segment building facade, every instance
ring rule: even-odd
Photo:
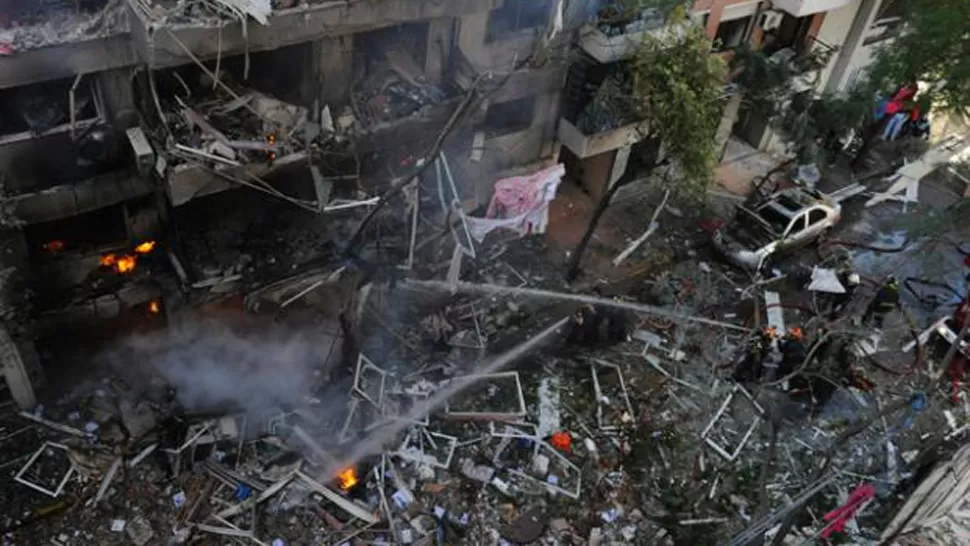
[[[465,183],[468,201],[486,199],[494,173],[556,161],[555,131],[566,62],[558,52],[542,63],[531,58],[555,16],[562,20],[563,3],[552,0],[376,0],[343,2],[274,0],[238,11],[239,3],[209,2],[226,10],[211,10],[174,1],[104,0],[35,3],[3,2],[0,22],[0,94],[0,171],[3,182],[4,353],[3,396],[27,408],[34,404],[34,389],[69,349],[52,349],[67,342],[174,306],[173,300],[190,300],[192,290],[211,291],[214,278],[230,278],[219,259],[201,258],[192,240],[199,225],[207,227],[235,213],[242,186],[269,200],[298,205],[301,221],[319,226],[328,212],[364,205],[414,164],[446,126],[470,88],[501,87],[463,121],[459,137],[468,139],[464,154],[451,163]],[[158,247],[151,255],[138,255],[135,250],[149,241]]]
[[[493,180],[564,161],[591,196],[600,194],[625,171],[640,132],[636,121],[589,118],[593,90],[610,80],[613,65],[632,54],[637,39],[662,23],[648,17],[611,29],[595,21],[609,2],[598,0],[277,0],[245,3],[214,0],[203,6],[171,0],[103,0],[31,2],[11,0],[0,7],[0,141],[2,278],[4,392],[23,408],[34,405],[34,389],[58,362],[68,362],[91,332],[128,328],[161,307],[166,315],[203,293],[209,297],[255,270],[252,254],[232,239],[252,235],[272,265],[282,257],[311,264],[347,235],[329,223],[327,214],[373,204],[382,191],[401,182],[447,132],[447,154],[463,200],[470,209],[488,202]],[[698,0],[692,13],[717,41],[716,55],[747,41],[796,48],[817,40],[845,50],[813,84],[822,90],[850,82],[865,54],[878,0]],[[722,141],[734,131],[764,147],[766,128],[741,108],[741,99],[726,91]],[[280,211],[241,200],[240,193],[290,208]],[[297,235],[264,240],[283,221]],[[244,230],[225,227],[240,219],[251,221]],[[290,239],[312,238],[308,251]],[[286,273],[278,267],[264,274],[270,278]]]

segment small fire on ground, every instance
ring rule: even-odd
[[[156,245],[156,241],[146,241],[135,246],[134,250],[135,254],[118,255],[113,253],[106,254],[100,257],[99,263],[101,267],[109,267],[113,269],[118,273],[123,274],[133,272],[137,264],[138,255],[143,255],[151,253],[154,249]]]
[[[340,472],[337,477],[340,488],[345,491],[352,489],[359,481],[355,469],[351,467]]]
[[[149,310],[151,314],[158,314],[161,310],[159,302],[154,300],[150,302],[149,306]]]
[[[147,241],[142,243],[141,243],[134,248],[134,251],[139,254],[147,254],[153,251],[156,245],[156,241]]]

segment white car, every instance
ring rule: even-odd
[[[713,233],[713,243],[718,252],[732,263],[747,270],[756,271],[764,266],[768,258],[778,253],[806,246],[815,241],[837,223],[841,216],[841,207],[838,202],[818,191],[796,188],[792,188],[777,192],[752,208],[739,205],[733,220]]]

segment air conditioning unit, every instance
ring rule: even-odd
[[[780,26],[784,16],[782,12],[772,10],[768,10],[760,15],[760,19],[759,26],[765,31],[772,31]]]

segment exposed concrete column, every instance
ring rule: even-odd
[[[325,104],[345,104],[348,100],[353,78],[353,57],[354,51],[353,36],[341,36],[324,38],[314,43],[314,58],[317,64],[316,68],[319,75],[319,85],[321,101],[321,107]]]
[[[14,399],[21,408],[27,409],[36,405],[36,400],[30,374],[31,370],[37,371],[39,363],[30,340],[15,340],[7,328],[7,324],[18,325],[25,323],[21,316],[26,302],[25,293],[22,284],[24,271],[27,266],[27,250],[22,230],[4,229],[0,233],[0,315],[3,319],[0,323],[0,372]]]
[[[723,113],[716,135],[716,145],[717,149],[721,150],[719,161],[722,161],[725,149],[728,141],[732,133],[733,127],[737,120],[742,102],[743,96],[739,93],[729,97],[724,109]]]
[[[109,123],[119,130],[128,128],[137,124],[138,115],[135,106],[133,88],[131,80],[131,70],[127,68],[122,68],[98,73],[99,86]]]
[[[430,21],[428,25],[428,31],[425,66],[425,76],[431,83],[440,84],[448,68],[452,52],[452,33],[455,21],[451,18],[441,18]]]
[[[36,399],[33,387],[30,380],[24,360],[16,343],[12,340],[5,327],[0,326],[0,361],[2,365],[3,376],[12,396],[20,408],[28,409],[36,406]]]
[[[837,92],[843,84],[848,68],[851,64],[853,58],[857,53],[863,41],[864,36],[883,0],[862,0],[845,41],[840,50],[825,87],[826,92]]]

